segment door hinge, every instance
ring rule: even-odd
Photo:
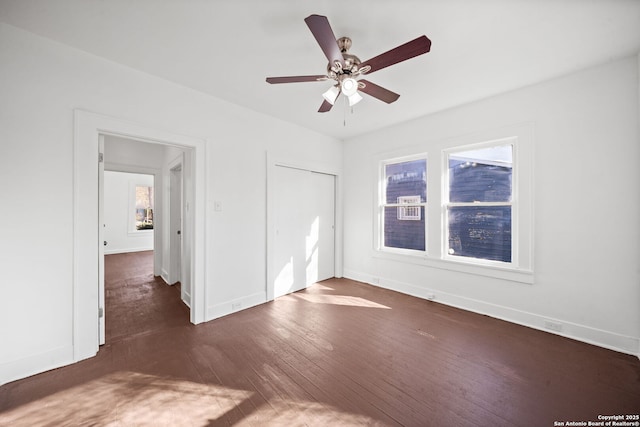
[[[102,318],[104,315],[104,309],[101,307],[99,307],[99,313],[98,311],[99,318]]]
[[[99,153],[98,158],[99,163],[103,163],[104,157],[103,153]]]

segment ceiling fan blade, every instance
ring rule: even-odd
[[[400,95],[382,87],[372,83],[366,80],[359,80],[359,83],[363,83],[366,85],[358,90],[371,96],[389,104],[396,101],[400,96]]]
[[[321,105],[318,111],[322,113],[330,111],[333,106],[334,105],[325,100]]]
[[[326,16],[312,14],[309,17],[305,18],[305,21],[328,60],[330,64],[334,64],[335,60],[344,65],[344,59],[336,40],[336,38]]]
[[[268,83],[275,84],[285,83],[306,82],[319,81],[323,81],[327,79],[327,75],[310,75],[308,76],[298,76],[276,77],[267,77],[266,80]]]
[[[367,72],[367,75],[371,73],[422,54],[429,52],[431,44],[431,41],[424,35],[388,51],[361,63],[360,68],[362,68],[367,65],[371,66],[371,70]]]

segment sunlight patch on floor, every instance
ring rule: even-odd
[[[353,296],[341,295],[330,295],[316,294],[300,293],[298,294],[294,294],[296,297],[312,303],[340,305],[358,307],[390,309],[392,308],[363,298]]]
[[[56,393],[1,414],[0,425],[73,425],[76,421],[86,425],[183,425],[188,417],[191,426],[196,419],[200,426],[215,420],[234,408],[236,404],[250,397],[250,392],[223,387],[130,372],[117,372]]]
[[[311,421],[315,425],[378,425],[378,421],[367,416],[345,412],[328,404],[275,398],[257,407],[252,400],[254,392],[233,389],[219,385],[211,385],[132,372],[120,371],[50,395],[0,414],[0,425],[89,425],[112,426],[197,426],[228,425],[229,420],[234,420],[232,425],[266,425],[270,426],[305,425]]]

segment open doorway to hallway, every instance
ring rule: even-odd
[[[112,340],[140,333],[145,333],[162,326],[165,320],[181,315],[185,321],[189,321],[190,275],[182,272],[182,265],[190,265],[182,259],[190,253],[182,250],[183,213],[186,208],[184,202],[182,172],[186,149],[160,143],[146,142],[110,135],[101,135],[100,147],[103,161],[99,169],[100,205],[99,221],[102,242],[100,260],[101,267],[100,302],[100,344],[109,344]],[[166,300],[174,295],[176,302],[184,301],[184,311],[157,302]],[[157,300],[158,292],[167,292],[166,288],[172,289],[169,295]]]
[[[102,308],[98,290],[100,277],[104,276],[101,264],[104,245],[101,237],[102,223],[99,217],[99,194],[100,165],[104,165],[104,161],[114,161],[106,158],[101,162],[100,140],[110,136],[181,150],[184,155],[184,194],[185,206],[189,206],[182,218],[186,225],[183,231],[183,272],[189,272],[191,294],[190,309],[190,322],[196,324],[204,322],[207,318],[207,302],[205,292],[207,280],[207,270],[204,255],[208,238],[205,232],[207,159],[206,140],[168,131],[152,126],[131,122],[118,118],[76,109],[74,115],[73,210],[74,214],[73,237],[73,316],[72,324],[73,360],[75,362],[95,356],[99,350],[100,338],[100,315]],[[154,275],[164,275],[162,263],[154,262]],[[164,252],[154,251],[154,258],[164,257]],[[160,215],[156,215],[154,220],[158,221]],[[137,159],[147,161],[144,156]],[[182,286],[186,285],[183,277]]]

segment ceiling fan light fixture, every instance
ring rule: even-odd
[[[335,101],[339,95],[340,91],[337,86],[332,86],[325,92],[322,95],[325,100],[332,105],[334,105]]]
[[[341,87],[342,91],[345,95],[345,96],[349,97],[357,93],[358,87],[358,83],[355,79],[351,78],[346,78],[341,81]]]
[[[351,95],[348,96],[349,106],[353,106],[359,102],[363,99],[361,95],[358,93],[356,92]]]

